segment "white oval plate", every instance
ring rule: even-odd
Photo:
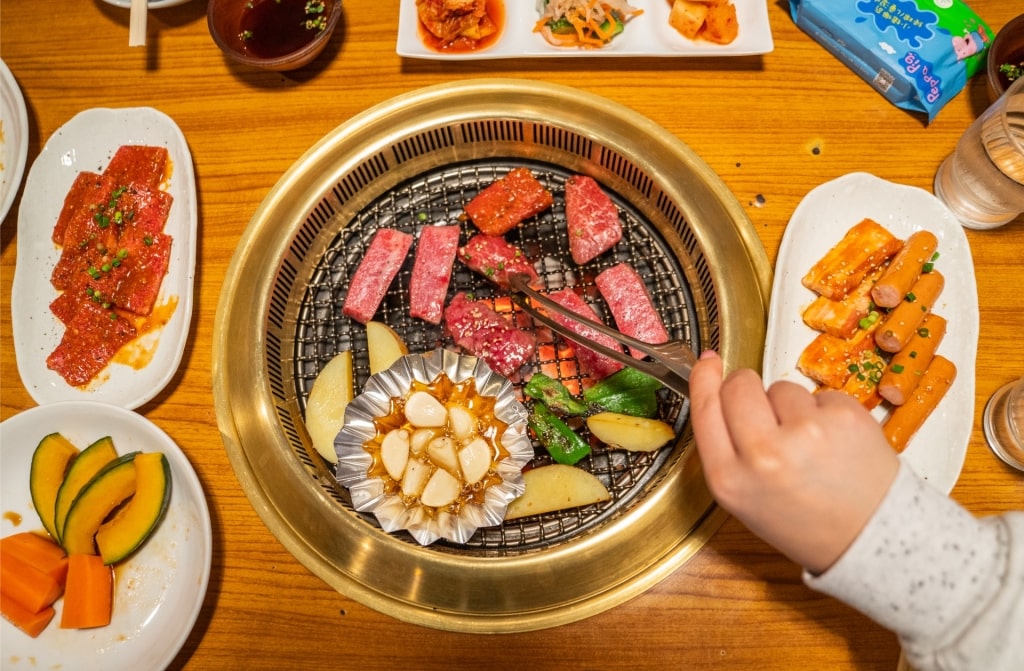
[[[790,380],[813,390],[815,384],[795,368],[799,355],[817,334],[802,321],[802,311],[815,295],[801,284],[801,278],[851,227],[865,217],[872,218],[902,240],[920,228],[932,231],[938,237],[940,256],[935,267],[946,276],[945,288],[932,310],[948,320],[947,332],[938,351],[955,363],[959,372],[950,390],[901,455],[917,474],[945,493],[950,493],[962,469],[973,425],[975,392],[975,362],[979,329],[977,292],[971,252],[964,230],[939,199],[919,188],[895,184],[865,173],[852,173],[817,187],[805,196],[792,216],[783,237],[776,264],[762,374],[767,385],[777,380]],[[886,412],[878,407],[873,413],[881,420]]]
[[[736,8],[740,32],[732,43],[724,45],[686,39],[667,23],[671,7],[667,0],[630,0],[630,5],[644,10],[643,14],[636,17],[626,24],[625,30],[602,49],[571,49],[552,46],[538,33],[532,31],[539,17],[534,0],[505,0],[505,23],[502,36],[488,48],[480,51],[441,53],[428,48],[421,40],[415,0],[401,0],[396,53],[404,57],[443,60],[466,60],[537,57],[627,57],[650,56],[676,57],[717,56],[723,57],[765,54],[773,50],[773,42],[767,11],[767,3],[762,0],[732,0]]]
[[[111,625],[100,628],[80,630],[60,629],[62,599],[55,604],[56,616],[37,638],[31,638],[5,620],[0,625],[0,647],[3,651],[3,668],[12,671],[46,669],[96,669],[133,671],[165,668],[176,656],[192,629],[203,604],[211,569],[212,535],[210,516],[202,487],[187,457],[161,429],[135,412],[100,402],[68,401],[32,408],[0,423],[0,449],[3,459],[0,535],[43,530],[30,498],[29,473],[32,455],[41,438],[57,430],[81,449],[103,436],[110,435],[119,454],[135,451],[164,452],[172,473],[171,501],[162,521],[143,546],[116,569],[115,592]]]
[[[29,138],[29,130],[26,107],[21,90],[6,64],[0,59],[0,121],[2,125],[0,129],[0,223],[5,219],[15,198],[22,179],[26,162]]]
[[[16,357],[20,376],[30,395],[40,404],[62,400],[98,400],[133,409],[149,401],[164,388],[176,372],[187,340],[191,320],[196,248],[197,206],[193,164],[186,140],[172,119],[156,109],[145,108],[93,109],[80,112],[52,135],[29,171],[19,213],[17,256],[11,307]],[[49,279],[61,252],[50,238],[66,194],[78,173],[87,170],[102,172],[118,147],[124,144],[162,145],[168,148],[173,166],[168,190],[174,198],[164,231],[173,238],[168,272],[163,281],[157,306],[176,296],[177,306],[165,326],[141,337],[127,347],[137,347],[153,355],[147,364],[139,368],[113,362],[85,388],[69,386],[60,375],[46,367],[46,359],[63,337],[64,327],[48,307],[57,294]]]

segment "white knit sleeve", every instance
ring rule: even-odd
[[[826,573],[816,576],[804,571],[805,584],[847,603],[898,635],[910,662],[917,671],[951,670],[1024,671],[1024,510],[978,520],[958,504],[916,476],[906,464],[901,464],[898,475],[875,515],[844,555]]]

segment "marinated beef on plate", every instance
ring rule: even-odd
[[[487,0],[416,0],[417,15],[422,26],[439,41],[439,47],[462,41],[476,42],[492,36],[499,28],[487,11]]]
[[[173,200],[170,194],[160,189],[170,169],[167,148],[125,144],[117,150],[103,173],[80,172],[67,193],[51,237],[61,248],[61,255],[51,274],[51,284],[61,292],[51,304],[51,311],[66,326],[62,341],[47,359],[47,365],[73,386],[84,386],[103,370],[121,347],[138,336],[154,306],[169,266],[172,238],[163,232]]]

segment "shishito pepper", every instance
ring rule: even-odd
[[[534,402],[529,412],[528,419],[528,424],[540,443],[545,447],[553,459],[558,463],[569,465],[575,464],[591,452],[590,446],[585,440],[541,402]]]
[[[524,394],[530,398],[543,403],[552,411],[562,416],[581,416],[587,414],[588,406],[574,396],[560,381],[545,374],[539,372],[534,374],[523,388]]]
[[[583,391],[584,401],[593,409],[648,418],[655,416],[658,410],[657,391],[663,386],[660,381],[634,368],[626,367]]]

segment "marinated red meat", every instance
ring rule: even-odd
[[[581,344],[571,341],[580,365],[594,380],[603,378],[623,368],[622,364]],[[599,322],[599,317],[588,303],[571,289],[567,288],[549,294],[548,297],[563,307],[586,318]],[[583,337],[616,350],[622,350],[617,341],[596,331],[592,328],[562,315],[553,312],[549,314],[554,320]]]
[[[595,283],[609,307],[619,331],[644,342],[655,344],[667,342],[669,338],[667,332],[642,279],[633,267],[623,262],[598,274],[595,279]],[[642,360],[646,355],[638,351],[631,351],[632,356]]]
[[[545,210],[553,204],[553,196],[533,175],[527,168],[513,168],[506,176],[497,180],[475,196],[464,208],[465,213],[482,233],[494,236],[502,235],[524,220]]]
[[[466,266],[504,288],[508,288],[508,273],[524,273],[530,276],[532,284],[539,279],[535,269],[521,250],[507,242],[502,237],[479,234],[471,238],[466,245],[458,250],[458,257]]]
[[[55,244],[63,245],[65,232],[71,220],[88,207],[95,204],[107,202],[116,185],[114,180],[104,175],[90,172],[81,172],[77,176],[65,197],[63,205],[52,233],[52,239]]]
[[[566,180],[565,189],[565,201],[567,228],[570,250],[573,260],[578,264],[585,264],[611,248],[622,238],[622,230],[617,207],[594,179],[587,176],[575,175]]]
[[[133,184],[151,191],[158,191],[167,174],[169,163],[168,148],[160,146],[132,145],[122,145],[114,154],[103,173],[112,178],[119,185]]]
[[[123,345],[138,336],[136,318],[151,314],[168,268],[172,238],[163,232],[172,204],[172,195],[158,189],[168,173],[169,159],[166,147],[124,146],[119,149],[103,174],[81,173],[68,192],[54,228],[53,240],[62,246],[61,256],[52,272],[51,283],[62,292],[50,305],[52,312],[66,326],[62,341],[47,359],[48,366],[60,374],[71,385],[80,386],[89,382]]]
[[[483,360],[495,371],[511,379],[533,355],[536,347],[535,338],[531,334],[516,327],[512,315],[504,315],[497,312],[485,301],[470,301],[464,292],[458,292],[444,312],[445,329],[459,347]]]
[[[364,257],[351,280],[342,310],[344,314],[364,324],[372,319],[389,287],[403,264],[413,241],[413,236],[395,229],[381,228],[375,234]]]
[[[137,331],[131,321],[111,310],[105,309],[92,301],[87,300],[81,302],[72,319],[68,322],[61,342],[47,358],[47,366],[59,374],[72,386],[84,386],[104,369],[119,349],[137,336]]]
[[[427,226],[420,233],[409,287],[410,315],[438,325],[443,318],[444,302],[448,289],[459,242],[460,228],[456,225],[449,226]]]
[[[438,39],[439,44],[443,46],[459,40],[479,41],[495,33],[498,27],[486,12],[486,0],[416,0],[416,5],[418,17],[423,26]]]

